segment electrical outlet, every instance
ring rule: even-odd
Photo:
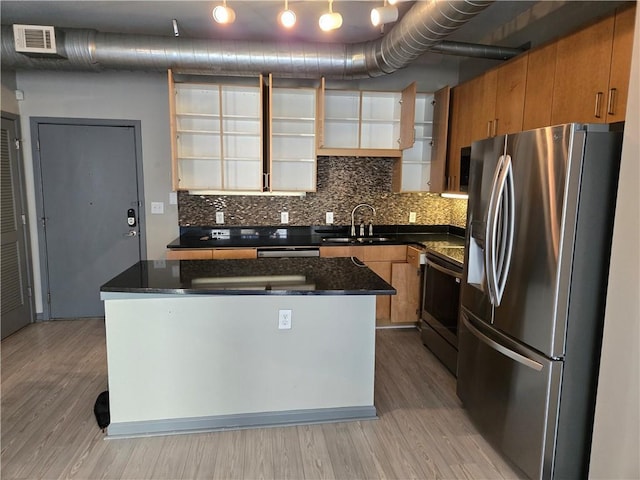
[[[216,224],[223,224],[224,222],[224,212],[216,212],[215,218],[216,222]]]
[[[279,310],[278,321],[278,329],[291,329],[292,325],[292,310]]]
[[[334,220],[334,216],[333,212],[326,212],[326,224],[333,224]]]
[[[410,212],[409,217],[409,223],[415,223],[416,221],[416,212]]]
[[[288,224],[289,222],[289,213],[285,211],[283,212],[281,212],[281,223],[284,224]]]

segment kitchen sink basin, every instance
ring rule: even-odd
[[[381,243],[393,241],[395,240],[393,238],[385,237],[377,237],[327,237],[322,239],[323,242],[328,243],[348,243],[352,244],[361,243]]]

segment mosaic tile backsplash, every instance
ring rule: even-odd
[[[409,212],[416,212],[416,224],[465,226],[467,200],[441,198],[438,194],[422,193],[393,193],[391,185],[394,158],[318,157],[317,191],[302,197],[275,196],[191,195],[186,192],[178,192],[179,226],[215,225],[215,212],[220,211],[224,212],[226,226],[267,226],[280,224],[280,212],[285,211],[289,212],[289,226],[325,225],[325,212],[334,212],[334,225],[349,225],[351,221],[351,211],[358,203],[367,203],[375,207],[376,215],[372,218],[370,209],[360,208],[356,215],[356,222],[363,221],[381,225],[409,225]]]

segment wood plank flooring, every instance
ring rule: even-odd
[[[107,386],[104,322],[100,319],[33,323],[1,342],[1,479],[12,479],[277,479],[480,479],[523,478],[521,473],[508,465],[484,440],[469,421],[455,394],[455,380],[421,343],[417,330],[377,330],[375,402],[380,419],[370,421],[255,429],[132,439],[105,440],[95,421],[93,407],[95,399]]]

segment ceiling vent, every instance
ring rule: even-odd
[[[13,26],[15,48],[16,52],[32,54],[57,54],[54,28],[54,26],[25,25],[15,24]]]

